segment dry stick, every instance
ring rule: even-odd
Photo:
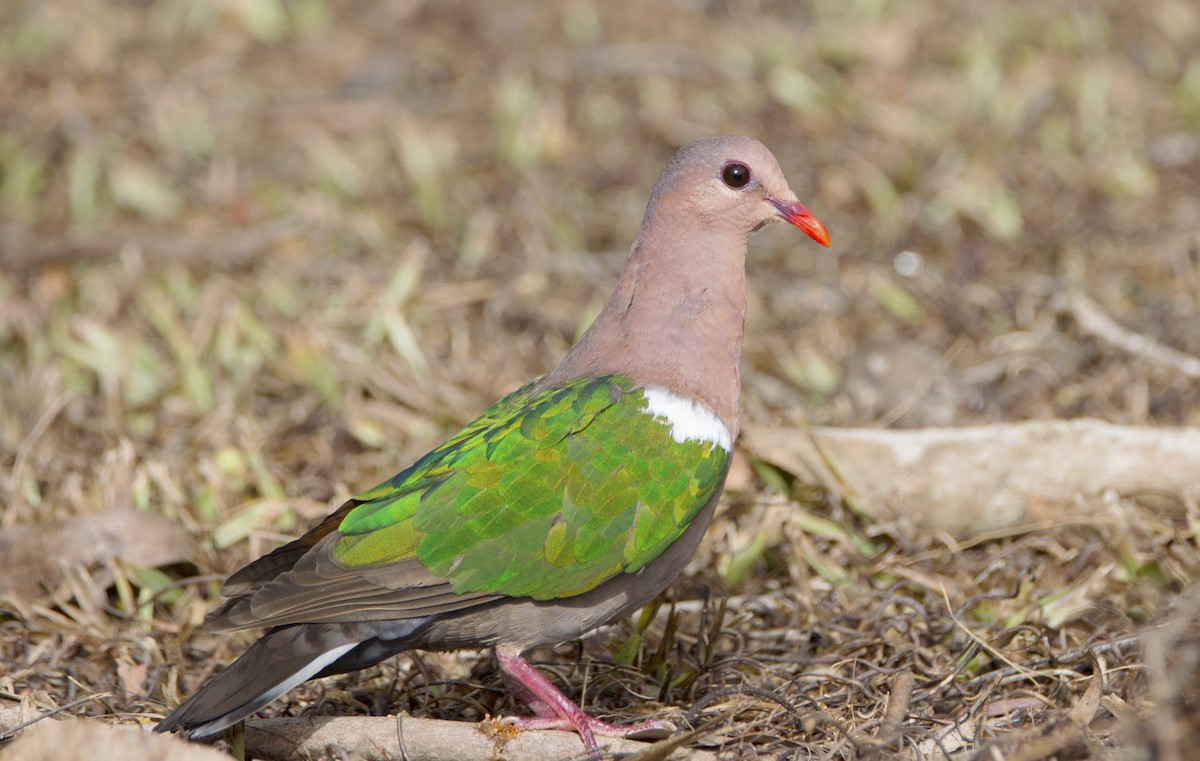
[[[622,755],[623,761],[668,761],[673,758],[682,761],[682,758],[695,759],[698,755],[685,751],[684,746],[699,739],[720,722],[718,719],[693,730],[647,745],[645,749],[628,755]],[[676,755],[677,751],[687,754],[683,756]]]
[[[898,520],[923,532],[965,537],[1048,519],[1057,521],[1085,512],[1096,515],[1081,498],[1096,497],[1111,490],[1123,496],[1168,495],[1181,502],[1196,485],[1200,467],[1200,427],[1135,427],[1084,419],[1032,421],[1011,424],[910,430],[811,428],[786,428],[746,425],[740,442],[756,457],[805,481],[824,485],[831,491],[855,496],[856,509],[866,512],[871,520]],[[836,462],[836,477],[828,465]]]
[[[245,746],[247,754],[268,761],[292,761],[298,758],[325,758],[330,748],[340,749],[365,761],[404,759],[409,761],[492,761],[499,758],[508,761],[553,761],[584,757],[584,747],[577,734],[563,731],[520,731],[502,721],[492,720],[474,723],[415,718],[403,714],[391,717],[337,717],[283,718],[247,721]],[[655,746],[646,743],[616,738],[598,738],[601,750],[611,754],[639,752]],[[673,761],[717,761],[716,753],[702,750],[678,749],[667,757]]]
[[[1073,318],[1084,332],[1136,357],[1180,373],[1194,380],[1200,380],[1200,359],[1164,345],[1151,338],[1134,332],[1122,326],[1106,314],[1100,305],[1085,295],[1077,293],[1069,297],[1067,307]]]
[[[1016,664],[1000,651],[988,644],[958,618],[954,610],[944,585],[940,588],[948,613],[953,623],[973,641],[995,658],[1001,661],[1018,673],[1032,680],[1033,675],[1029,670]]]
[[[1054,655],[1033,660],[1018,669],[1012,668],[999,669],[973,678],[962,683],[963,688],[968,689],[980,684],[1006,679],[1015,676],[1023,677],[1028,672],[1039,674],[1047,673],[1045,668],[1053,663],[1070,663],[1089,655],[1096,656],[1111,652],[1122,653],[1128,650],[1140,649],[1143,645],[1143,634],[1136,634],[1100,643],[1070,649]]]
[[[0,741],[6,740],[14,736],[20,731],[40,722],[52,719],[59,714],[70,711],[80,706],[112,696],[113,692],[101,692],[39,714],[33,718],[17,723],[10,727],[4,725],[0,721]]]
[[[897,674],[893,682],[884,713],[877,735],[879,741],[885,743],[889,742],[896,737],[903,722],[906,717],[913,693],[915,681],[913,673],[908,669]]]

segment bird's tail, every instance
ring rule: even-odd
[[[203,686],[199,691],[160,722],[154,732],[184,731],[193,739],[215,734],[246,718],[301,683],[313,678],[362,668],[407,648],[404,644],[415,627],[404,626],[405,631],[390,631],[382,638],[376,633],[363,632],[363,624],[295,624],[271,629],[231,665]],[[393,630],[398,622],[391,622]]]

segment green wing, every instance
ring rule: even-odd
[[[499,401],[469,426],[409,468],[355,499],[360,503],[341,521],[334,557],[340,566],[351,571],[416,560],[435,576],[447,579],[456,594],[478,593],[551,599],[583,593],[621,572],[633,572],[649,563],[674,542],[722,484],[731,453],[707,440],[675,441],[669,422],[648,412],[643,390],[625,378],[608,376],[572,381],[561,387],[535,391],[532,383]]]

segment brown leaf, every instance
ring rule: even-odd
[[[185,560],[191,557],[194,542],[184,527],[159,514],[132,509],[115,509],[38,524],[13,526],[0,529],[0,593],[11,592],[26,596],[37,596],[43,588],[54,588],[64,577],[64,570],[73,567],[101,566],[110,560],[119,559],[130,565],[155,567]],[[106,575],[107,571],[101,567],[96,573]]]

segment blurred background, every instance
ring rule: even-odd
[[[1065,0],[977,3],[878,0],[474,3],[442,2],[9,0],[0,6],[0,525],[13,526],[130,505],[165,515],[191,528],[202,572],[225,573],[421,453],[504,393],[554,365],[609,295],[657,174],[678,145],[713,134],[748,133],[771,147],[799,196],[832,232],[831,253],[779,225],[755,237],[748,262],[750,300],[743,411],[749,422],[911,427],[1083,416],[1134,424],[1199,424],[1200,324],[1200,7],[1190,0]],[[1088,308],[1138,337],[1175,351],[1164,364],[1139,359],[1085,319]],[[195,625],[211,600],[176,586],[167,597],[181,625]],[[133,580],[160,593],[173,581],[161,574]]]

